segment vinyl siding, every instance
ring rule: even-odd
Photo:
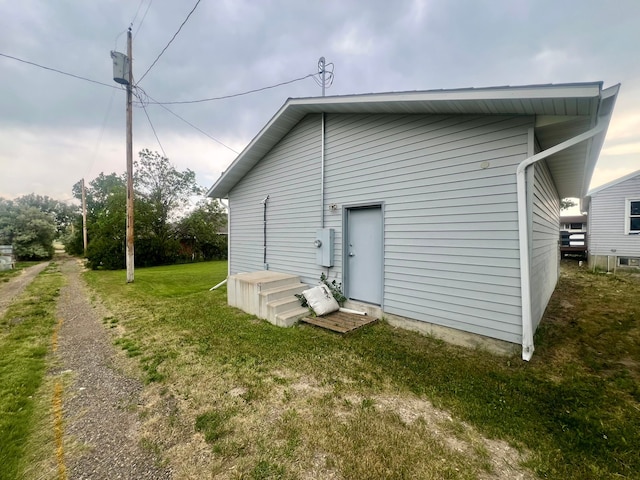
[[[559,266],[558,262],[559,254],[558,246],[559,234],[559,200],[557,191],[546,162],[542,161],[534,165],[534,176],[532,214],[532,224],[531,281],[532,319],[535,330],[541,319],[547,304],[556,286]]]
[[[521,312],[515,171],[517,164],[528,156],[528,133],[534,119],[526,117],[387,115],[327,115],[326,122],[325,202],[341,206],[334,213],[326,212],[325,225],[336,229],[336,265],[331,274],[342,280],[342,206],[384,203],[384,287],[383,308],[386,312],[514,342],[521,341]],[[479,166],[486,161],[489,168]]]
[[[518,163],[528,156],[528,134],[533,125],[533,117],[505,116],[469,116],[326,114],[324,225],[335,229],[334,267],[328,270],[328,277],[343,282],[343,213],[348,206],[382,204],[384,231],[384,277],[383,308],[385,312],[517,343],[521,341],[521,306],[515,170]],[[268,193],[267,262],[271,270],[299,274],[304,282],[315,283],[325,269],[316,265],[313,243],[316,229],[320,227],[320,196],[321,115],[313,114],[306,117],[236,185],[229,195],[232,210],[230,230],[231,274],[262,269],[262,200]]]
[[[627,198],[640,198],[640,175],[600,191],[591,197],[588,226],[589,238],[589,251],[590,255],[640,256],[640,235],[625,235],[625,210]]]
[[[263,270],[263,206],[261,202],[268,194],[267,211],[267,261],[270,270],[300,275],[305,282],[316,283],[322,270],[316,266],[315,250],[313,246],[316,231],[320,223],[320,172],[321,144],[320,115],[306,117],[287,134],[235,187],[229,195],[232,212],[230,226],[230,274]]]

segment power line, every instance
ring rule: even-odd
[[[179,115],[174,112],[164,105],[158,102],[147,94],[139,86],[134,87],[139,91],[146,97],[152,100],[154,102],[151,104],[157,104],[171,114],[212,140],[236,154],[239,154],[239,152],[224,143],[191,123]]]
[[[212,140],[236,154],[239,154],[239,152],[209,134],[198,127],[194,125],[163,105],[159,105],[164,109],[181,120],[185,123],[203,134]]]
[[[222,96],[195,100],[183,101],[158,102],[154,101],[148,103],[153,104],[162,105],[185,104],[190,104],[207,102],[212,101],[232,98],[250,94],[266,90],[293,83],[312,77],[312,78],[318,75],[317,73],[313,73],[301,77],[286,81],[273,85],[250,90],[244,92]]]
[[[173,36],[154,61],[144,74],[143,74],[138,82],[139,84],[157,62],[173,41],[179,33],[199,4],[201,0],[197,0],[196,4],[194,6]]]
[[[32,62],[25,60],[6,54],[0,53],[0,56],[5,57],[11,59],[40,68],[51,71],[78,79],[97,84],[111,88],[120,90],[119,87],[101,82],[84,77],[66,72],[53,68],[45,66]]]
[[[141,7],[144,1],[145,0],[140,0],[140,2],[137,9],[135,14],[131,22],[131,26],[133,26],[133,25],[136,20],[139,13]]]
[[[185,123],[198,131],[217,143],[226,148],[235,154],[239,154],[239,152],[224,143],[191,123],[185,119],[163,105],[159,105],[164,109]]]
[[[89,173],[95,164],[97,153],[103,137],[106,126],[108,120],[115,95],[116,91],[113,91],[107,107],[107,110],[104,117],[100,133],[94,149],[90,165],[86,170],[84,177],[86,177]]]
[[[149,2],[145,11],[139,24],[135,35],[134,36],[134,41],[138,34],[141,30],[145,20],[148,12],[153,2],[153,0],[149,0]]]
[[[125,29],[117,35],[114,41],[114,51],[116,51],[118,50],[117,43],[119,39],[123,34],[127,33],[128,29]]]
[[[141,105],[150,125],[154,135],[162,152],[164,157],[167,158],[167,155],[160,141],[156,131],[145,106],[144,104]]]

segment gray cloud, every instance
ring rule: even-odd
[[[160,101],[187,100],[232,94],[274,84],[315,72],[320,55],[335,64],[335,82],[326,94],[336,94],[604,80],[606,86],[619,82],[623,84],[612,126],[618,134],[605,147],[619,147],[627,152],[640,142],[633,122],[640,105],[640,67],[635,60],[640,34],[635,22],[640,16],[640,3],[634,0],[611,2],[591,0],[556,1],[546,0],[461,1],[435,0],[377,1],[333,0],[318,2],[276,1],[203,0],[185,26],[139,86],[151,97]],[[71,78],[0,57],[0,163],[5,173],[0,180],[0,196],[10,197],[31,192],[69,199],[72,185],[81,177],[124,170],[124,91]],[[115,86],[109,50],[126,50],[126,30],[140,5],[134,24],[134,76],[139,79],[156,58],[196,2],[153,1],[147,11],[150,1],[104,0],[100,2],[29,0],[18,2],[0,0],[0,13],[6,26],[0,30],[0,52]],[[217,139],[237,150],[242,149],[288,98],[320,95],[320,88],[310,79],[242,97],[192,105],[176,105],[167,107]],[[179,168],[193,168],[202,184],[208,187],[235,155],[152,103],[146,109],[167,154]],[[595,173],[601,176],[638,168],[637,155],[605,149]],[[143,110],[134,109],[134,148],[160,150]]]

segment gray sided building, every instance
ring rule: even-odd
[[[209,197],[229,199],[229,274],[268,270],[297,275],[307,284],[316,284],[322,273],[342,283],[348,299],[378,307],[390,319],[406,319],[408,325],[433,325],[521,345],[523,358],[529,359],[533,352],[533,335],[558,280],[559,199],[585,196],[609,123],[619,86],[603,90],[600,82],[595,83],[430,91],[289,99],[208,192]]]
[[[591,190],[583,201],[583,207],[588,213],[588,234],[590,266],[603,268],[609,271],[621,267],[640,267],[640,170]]]

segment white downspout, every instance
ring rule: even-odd
[[[529,255],[529,240],[527,218],[526,185],[525,176],[527,167],[537,162],[586,140],[602,132],[606,129],[608,122],[599,122],[595,127],[577,136],[527,158],[518,165],[516,173],[517,177],[517,206],[519,233],[520,269],[522,308],[522,358],[526,361],[530,360],[534,352],[533,333],[533,325],[531,315],[530,268]]]
[[[227,260],[228,266],[227,279],[231,275],[230,270],[231,272],[230,262],[231,264],[231,251],[230,230],[231,218],[230,205],[230,201],[226,204],[219,198],[220,203],[227,209],[227,244],[228,242],[227,249]]]

